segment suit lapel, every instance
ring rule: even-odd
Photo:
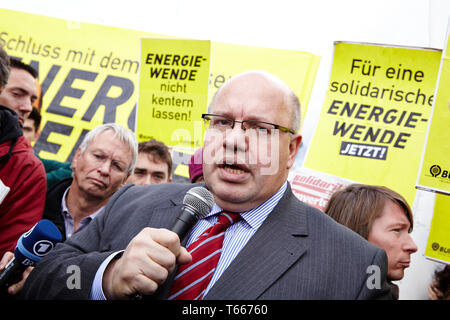
[[[174,199],[170,199],[170,204],[166,205],[168,206],[154,208],[151,214],[149,214],[149,220],[146,225],[153,228],[165,228],[170,229],[172,226],[182,207],[182,201],[183,197],[177,197]]]
[[[307,227],[306,214],[303,210],[299,210],[299,206],[295,206],[296,200],[289,187],[284,196],[259,229],[253,236],[211,289],[204,299],[251,300],[256,299],[280,277],[294,263],[306,252],[305,237],[307,233]]]
[[[170,230],[179,214],[183,205],[183,201],[186,193],[190,188],[186,188],[186,192],[180,192],[170,199],[170,205],[163,207],[155,208],[149,216],[150,218],[147,224],[148,226],[158,228],[166,228]],[[188,237],[185,237],[181,243],[183,247],[187,242]],[[205,184],[196,184],[193,186],[198,186],[205,187]]]

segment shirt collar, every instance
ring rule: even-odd
[[[66,197],[68,192],[70,188],[70,185],[65,191],[62,198],[61,203],[61,208],[62,208],[61,212],[64,218],[67,215],[71,215],[67,207],[66,201]],[[88,218],[93,219],[99,214],[103,211],[105,206],[103,206],[90,215],[82,219]]]
[[[268,215],[274,208],[278,203],[281,198],[284,194],[287,188],[287,181],[285,181],[281,188],[267,200],[256,207],[252,209],[240,213],[243,220],[244,220],[253,228],[258,229]],[[210,217],[217,214],[224,210],[214,202],[214,204],[211,213],[206,216]]]
[[[62,213],[64,216],[64,213],[68,212],[67,206],[66,203],[66,196],[68,192],[69,188],[70,190],[70,185],[65,191],[62,198],[61,203]]]

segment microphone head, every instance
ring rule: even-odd
[[[214,204],[214,197],[206,188],[202,187],[192,187],[186,194],[183,200],[183,205],[185,205],[195,209],[195,212],[199,220],[200,219],[206,217],[211,211]]]
[[[25,233],[19,238],[15,251],[15,259],[19,262],[25,265],[33,265],[40,260],[53,249],[58,242],[62,241],[62,235],[56,226],[49,220],[43,219],[37,223],[34,227]]]

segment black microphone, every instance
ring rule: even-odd
[[[176,233],[179,236],[181,243],[191,229],[199,219],[206,217],[211,211],[214,204],[214,198],[210,192],[206,188],[202,187],[192,187],[186,194],[183,200],[183,205],[180,213],[170,230]]]
[[[211,211],[214,204],[214,198],[210,192],[204,187],[192,187],[186,194],[183,200],[183,205],[179,214],[170,230],[176,233],[179,237],[181,243],[188,234],[191,229],[199,219],[206,217]],[[141,300],[144,296],[138,292],[130,296],[130,300]]]
[[[6,265],[4,270],[0,274],[0,293],[6,293],[9,286],[21,280],[23,271],[29,266],[33,266],[52,250],[55,245],[62,240],[62,235],[56,226],[50,220],[43,219],[37,223],[34,227],[22,235],[19,239],[16,246],[13,259]]]

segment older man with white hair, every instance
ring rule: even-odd
[[[128,177],[133,173],[137,156],[137,141],[133,132],[117,124],[110,123],[97,126],[87,134],[79,147],[72,162],[73,177],[62,180],[49,189],[47,193],[43,217],[53,222],[61,232],[64,241],[87,226],[93,219],[103,211],[105,205],[113,194],[125,184]],[[26,278],[31,270],[30,268],[24,272],[24,279],[18,283],[9,287],[9,294],[15,294],[20,291]],[[1,261],[3,266],[13,257],[13,252],[6,252]]]

